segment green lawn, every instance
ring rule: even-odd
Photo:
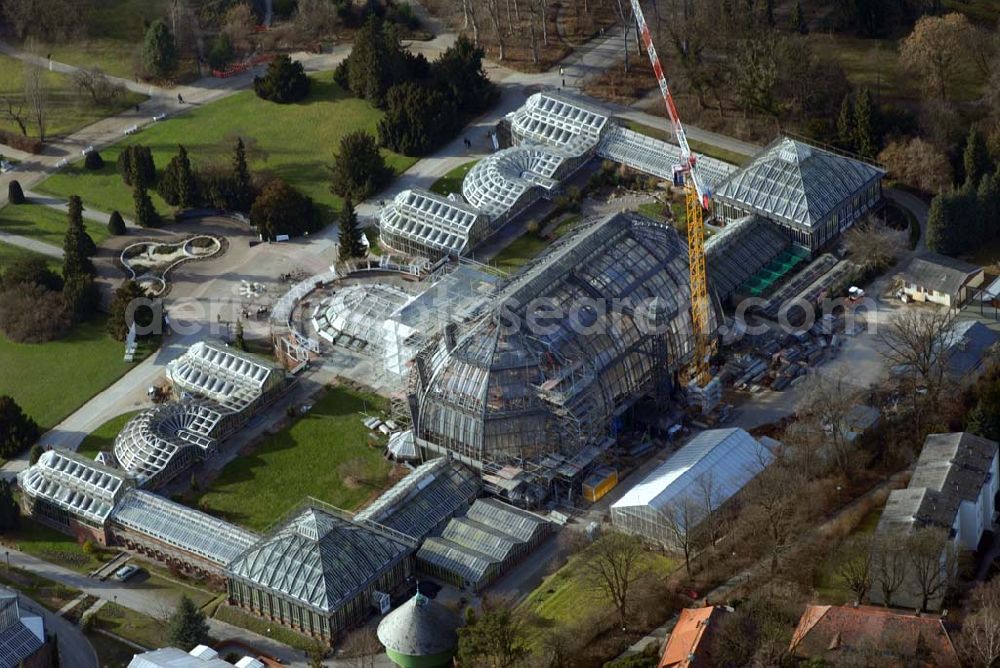
[[[3,269],[16,260],[25,257],[35,256],[40,257],[46,260],[50,268],[59,273],[61,272],[61,262],[51,257],[42,255],[26,249],[6,243],[0,241],[0,276],[2,276]]]
[[[107,336],[105,317],[75,326],[70,335],[63,339],[41,344],[19,344],[0,337],[0,393],[12,396],[24,410],[39,423],[43,431],[50,429],[96,394],[110,385],[135,365],[123,362],[124,344]],[[148,354],[150,350],[141,346],[135,363],[139,362],[143,353]]]
[[[114,105],[103,107],[96,106],[81,98],[73,85],[71,76],[55,72],[46,71],[43,78],[48,98],[46,130],[46,137],[70,134],[79,129],[130,107],[147,98],[139,94],[128,92]],[[5,55],[0,55],[0,100],[11,98],[20,99],[24,90],[24,66],[21,60]],[[16,123],[5,114],[0,114],[0,129],[16,132],[21,132]],[[28,135],[38,137],[37,128],[32,123],[28,123]]]
[[[107,603],[96,613],[95,624],[100,628],[107,630],[135,643],[150,649],[171,646],[167,626],[163,621],[124,607],[112,601]]]
[[[99,452],[111,450],[117,435],[125,425],[138,411],[132,411],[111,419],[92,432],[82,441],[77,450],[78,453],[89,458],[95,458]]]
[[[506,247],[491,260],[491,265],[509,274],[514,273],[526,264],[541,254],[550,244],[570,231],[580,222],[581,216],[573,215],[566,218],[553,232],[549,239],[527,231]]]
[[[461,189],[462,183],[466,175],[479,160],[472,160],[461,165],[449,171],[443,176],[439,178],[430,186],[430,190],[441,195],[446,196],[453,193],[457,193],[461,194]]]
[[[90,11],[83,16],[85,36],[40,46],[37,51],[44,54],[50,54],[54,60],[79,66],[90,67],[96,65],[109,74],[131,79],[134,75],[134,66],[144,34],[143,22],[163,18],[168,19],[171,0],[106,0],[100,3],[92,3]]]
[[[67,213],[42,204],[30,203],[19,205],[8,205],[0,209],[0,231],[32,238],[62,248],[67,224]],[[94,241],[99,244],[110,235],[106,225],[85,218],[84,226]]]
[[[3,534],[1,542],[25,553],[83,573],[89,573],[103,564],[108,553],[98,550],[91,554],[86,554],[74,538],[31,520],[26,517],[21,517],[21,527],[14,531],[8,531]]]
[[[732,164],[741,166],[749,162],[750,156],[748,156],[703,142],[689,139],[689,146],[693,152],[720,160]],[[670,143],[675,143],[672,132],[664,128],[656,128],[634,121],[627,121],[626,126],[635,132]]]
[[[219,620],[237,627],[243,628],[263,636],[271,638],[288,646],[308,652],[315,648],[317,641],[294,631],[250,614],[233,606],[221,605],[213,616]]]
[[[308,495],[347,510],[354,510],[386,486],[390,464],[382,457],[381,441],[376,448],[369,445],[369,431],[362,423],[364,407],[372,414],[385,408],[385,400],[377,396],[335,387],[322,396],[305,416],[293,422],[289,427],[270,437],[252,453],[235,458],[197,501],[198,507],[254,530],[265,530],[283,514]],[[366,479],[359,484],[350,485],[342,479],[339,464],[357,458],[363,463]]]
[[[134,210],[132,192],[121,180],[115,165],[120,148],[128,143],[151,146],[156,165],[162,169],[176,153],[178,144],[183,143],[188,150],[196,167],[212,162],[228,165],[237,136],[247,139],[251,168],[280,176],[313,198],[322,209],[328,223],[341,202],[329,192],[329,169],[341,137],[359,128],[374,134],[382,113],[365,101],[351,97],[332,81],[332,73],[314,74],[311,94],[303,103],[280,105],[261,100],[251,91],[241,92],[153,125],[113,146],[101,151],[106,164],[102,170],[88,171],[78,164],[62,170],[41,184],[40,191],[65,197],[78,193],[88,205],[103,211],[118,210],[128,218]],[[417,159],[383,151],[388,163],[397,173],[407,170]],[[165,214],[171,209],[154,193],[150,193],[157,210]]]
[[[603,593],[595,589],[591,575],[585,568],[589,553],[585,550],[569,560],[564,566],[544,580],[518,607],[532,613],[540,623],[529,631],[529,644],[536,645],[540,640],[545,628],[557,626],[572,626],[597,610],[611,607]],[[645,552],[645,566],[650,569],[651,575],[664,577],[678,566],[674,560],[660,553]]]

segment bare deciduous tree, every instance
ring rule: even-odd
[[[631,6],[628,0],[616,0],[616,6],[617,14],[623,28],[624,73],[628,75],[630,64],[628,43],[629,41],[629,32],[630,26],[634,21],[631,10]]]
[[[851,437],[850,413],[861,399],[859,389],[851,383],[845,374],[828,375],[813,373],[802,387],[800,398],[797,404],[797,414],[800,419],[800,431],[811,434],[817,441],[827,465],[832,464],[846,476],[852,475],[856,462],[855,451]]]
[[[372,628],[360,628],[347,635],[342,646],[342,653],[348,660],[349,664],[355,668],[373,668],[376,656],[382,652],[382,646]]]
[[[949,539],[946,530],[933,527],[926,527],[914,531],[906,542],[907,567],[912,579],[913,593],[921,598],[921,610],[926,610],[933,599],[943,595],[955,576],[956,564],[956,554],[953,543]]]
[[[695,532],[703,513],[697,501],[689,496],[685,496],[668,504],[661,512],[670,540],[676,548],[683,553],[686,573],[691,575],[690,562],[695,546]]]
[[[9,96],[2,99],[2,113],[19,127],[22,135],[27,136],[27,117],[23,97]]]
[[[854,594],[856,603],[863,603],[866,596],[872,585],[874,568],[872,552],[872,542],[869,536],[860,535],[849,538],[837,549],[837,574]]]
[[[945,377],[947,362],[946,340],[953,328],[954,316],[948,310],[927,308],[905,309],[896,314],[889,323],[880,325],[877,335],[881,353],[890,364],[915,375],[925,385],[929,399],[936,401]]]
[[[882,603],[887,607],[891,607],[893,597],[902,586],[906,576],[906,556],[904,546],[890,539],[876,540],[873,546],[873,585],[877,587],[882,599]]]
[[[645,548],[640,538],[612,530],[595,541],[584,567],[591,577],[594,588],[605,595],[616,609],[621,629],[626,627],[628,608],[632,586],[646,575],[644,560]]]
[[[883,220],[870,216],[850,228],[845,235],[845,245],[855,263],[861,265],[864,269],[880,271],[892,265],[902,252],[904,244],[904,235],[899,231],[892,229]]]
[[[47,126],[48,92],[44,77],[44,72],[38,65],[26,62],[24,71],[25,99],[31,119],[37,130],[39,139],[44,141]]]
[[[708,471],[697,479],[696,483],[701,507],[704,512],[703,525],[711,545],[715,545],[719,537],[718,509],[720,505],[720,491],[715,483],[712,471]]]
[[[779,463],[775,463],[753,479],[747,487],[748,493],[747,501],[749,521],[759,528],[758,534],[766,539],[771,558],[771,574],[776,573],[779,565],[779,555],[786,546],[798,524],[798,512],[802,506],[802,500],[799,493],[804,486],[804,479],[801,473]]]
[[[994,578],[986,583],[978,586],[973,592],[971,599],[972,613],[964,620],[958,642],[959,649],[968,665],[974,668],[992,668],[1000,664],[1000,579]]]
[[[94,66],[90,68],[82,68],[75,71],[72,78],[74,86],[80,95],[85,97],[89,96],[91,102],[95,105],[106,106],[125,95],[125,89],[122,85],[113,83],[98,66]]]
[[[499,49],[498,60],[502,62],[505,57],[505,42],[504,33],[501,26],[501,20],[499,0],[485,0],[485,7],[488,15],[493,26]]]

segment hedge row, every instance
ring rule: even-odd
[[[8,131],[0,130],[0,144],[4,144],[19,150],[34,154],[38,154],[42,152],[44,144],[41,140]]]

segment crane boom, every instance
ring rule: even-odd
[[[644,17],[639,0],[630,0],[633,13],[639,28],[643,44],[658,82],[675,135],[680,148],[684,167],[695,187],[699,199],[705,209],[711,208],[707,190],[703,188],[697,173],[697,159],[690,149],[684,128],[674,102],[661,64]]]
[[[640,0],[630,0],[633,13],[654,72],[657,79],[680,150],[682,163],[675,167],[675,171],[683,172],[685,179],[688,251],[692,325],[694,337],[694,357],[690,372],[691,379],[702,389],[710,383],[709,357],[712,349],[709,340],[709,306],[704,245],[704,211],[711,207],[710,193],[703,186],[698,173],[696,156],[691,152],[685,132],[671,94],[640,5]]]

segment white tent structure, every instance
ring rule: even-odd
[[[707,514],[706,493],[710,493],[712,507],[717,508],[741,489],[773,460],[772,452],[741,428],[706,430],[685,445],[611,506],[612,523],[621,530],[638,535],[668,547],[675,547],[677,532],[672,528],[688,526],[684,522],[700,523]]]

